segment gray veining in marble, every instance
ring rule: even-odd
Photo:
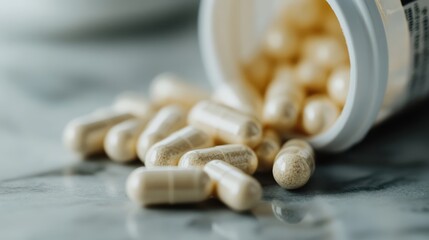
[[[429,102],[423,103],[383,124],[371,132],[364,142],[344,153],[336,155],[320,155],[315,175],[305,188],[295,191],[286,191],[277,186],[269,174],[256,175],[264,187],[264,201],[253,210],[245,213],[234,213],[215,200],[193,205],[144,209],[134,206],[124,195],[124,182],[127,176],[138,164],[120,165],[108,161],[103,157],[89,161],[81,161],[61,146],[61,130],[69,119],[110,103],[115,95],[124,90],[133,89],[145,90],[150,79],[159,72],[168,70],[180,73],[207,87],[198,49],[197,35],[194,21],[183,21],[167,30],[143,34],[132,39],[109,41],[98,44],[77,41],[48,45],[20,42],[0,42],[0,49],[7,49],[13,59],[0,58],[0,107],[3,111],[0,115],[0,239],[104,239],[232,239],[429,239],[429,112],[425,110]]]

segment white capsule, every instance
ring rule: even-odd
[[[253,147],[261,141],[262,135],[262,128],[260,123],[256,119],[225,106],[212,102],[204,101],[197,104],[191,111],[188,117],[189,124],[205,131],[215,138],[218,142],[232,144],[234,143],[243,144]]]
[[[347,99],[349,89],[350,79],[350,67],[347,65],[339,67],[338,67],[334,70],[329,78],[327,86],[327,91],[330,98],[334,101],[340,106],[344,106]]]
[[[205,148],[213,146],[214,144],[212,137],[203,131],[198,129],[191,126],[188,126],[172,134],[166,138],[152,146],[148,151],[145,158],[144,162],[147,167],[164,166],[177,166],[180,159],[186,152],[196,149]]]
[[[296,79],[299,84],[309,91],[313,91],[320,92],[325,90],[327,80],[328,76],[328,69],[312,61],[306,60],[301,60],[296,67]]]
[[[252,174],[256,171],[258,164],[258,160],[256,155],[253,150],[248,147],[244,145],[238,144],[228,144],[230,145],[225,145],[191,151],[182,156],[179,162],[179,167],[197,167],[202,168],[211,161],[216,160],[221,160],[226,162],[240,169],[248,174]]]
[[[213,193],[213,182],[205,172],[199,169],[186,169],[174,167],[166,167],[149,169],[141,167],[134,170],[129,176],[126,183],[126,191],[129,198],[135,203],[139,205],[145,206],[167,204],[174,204],[193,203],[200,202],[208,198]]]
[[[277,70],[276,74],[267,91],[266,96],[263,114],[263,121],[266,126],[284,132],[292,130],[296,125],[302,108],[302,104],[305,96],[305,91],[296,81],[295,71],[290,67],[286,66],[282,66]]]
[[[179,105],[170,105],[161,109],[153,118],[148,124],[146,128],[140,136],[138,141],[137,148],[137,152],[140,159],[143,163],[148,150],[156,143],[162,140],[167,137],[172,133],[177,131],[182,128],[186,126],[187,118],[187,112],[184,108]]]
[[[179,104],[186,108],[191,108],[195,104],[200,101],[209,98],[210,96],[205,90],[201,89],[170,73],[163,73],[165,74],[158,75],[153,81],[150,87],[150,93],[151,99],[156,105],[161,106],[165,106],[173,104]]]
[[[273,165],[275,158],[279,151],[281,142],[280,138],[276,132],[270,129],[268,129],[264,131],[264,133],[263,138],[260,144],[255,147],[255,152],[258,159],[259,160],[258,165],[258,171],[265,171],[272,170]]]
[[[322,13],[321,9],[323,0],[285,0],[281,2],[283,5],[280,14],[280,20],[292,27],[305,31],[311,30],[316,28],[320,24],[322,17]]]
[[[232,108],[253,117],[257,119],[261,119],[262,110],[263,104],[263,100],[261,94],[257,91],[255,87],[245,82],[237,81],[232,81],[228,83],[221,84],[216,88],[212,96],[213,101]]]
[[[294,189],[299,188],[305,185],[309,180],[315,170],[315,166],[314,153],[310,145],[299,142],[301,140],[294,140],[294,143],[286,143],[282,148],[276,158],[273,168],[273,176],[275,180],[282,188],[289,189]]]
[[[105,138],[104,145],[105,151],[110,159],[117,162],[128,162],[137,159],[137,152],[136,147],[138,138],[142,132],[145,128],[151,117],[151,115],[147,115],[146,117],[141,117],[133,119],[128,120],[118,124],[111,128]]]
[[[134,118],[132,114],[124,112],[120,112],[109,109],[110,110],[104,109],[82,117],[75,119],[68,123],[64,130],[63,139],[65,146],[71,150],[83,156],[88,156],[94,154],[103,152],[103,143],[106,135],[110,128],[121,122]]]
[[[267,55],[277,60],[287,60],[294,59],[297,55],[299,51],[300,47],[300,38],[298,33],[292,28],[284,26],[285,25],[274,23],[268,30],[265,37],[264,42],[264,49]]]
[[[124,93],[119,95],[116,99],[112,106],[115,110],[123,112],[127,112],[132,114],[138,117],[145,117],[148,115],[152,115],[156,109],[156,108],[153,104],[148,101],[144,95],[138,93],[130,92],[126,92]]]
[[[340,111],[336,104],[329,98],[323,95],[316,95],[307,99],[303,112],[302,121],[302,126],[306,133],[313,135],[321,133],[325,131],[331,127],[335,122],[339,116]]]
[[[205,171],[215,183],[215,192],[217,196],[222,202],[235,211],[245,211],[252,208],[261,201],[262,195],[262,188],[258,181],[248,175],[237,168],[221,160],[216,160],[208,163],[204,168]]]
[[[310,36],[305,40],[303,48],[303,58],[307,60],[315,62],[317,64],[330,70],[340,65],[348,63],[349,59],[346,43],[337,38],[330,36]]]
[[[243,64],[243,71],[246,78],[251,84],[254,87],[261,93],[264,93],[267,86],[270,81],[272,73],[273,67],[273,63],[265,56],[261,54],[256,56],[252,58],[248,61]]]

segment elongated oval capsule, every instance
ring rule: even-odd
[[[197,104],[191,111],[188,117],[189,124],[193,126],[201,129],[207,132],[217,140],[223,143],[234,144],[232,143],[244,144],[252,147],[256,145],[261,141],[262,135],[262,126],[256,119],[250,116],[246,115],[228,107],[212,102],[204,101]]]
[[[274,59],[282,61],[283,60],[288,60],[292,59],[296,57],[299,51],[300,47],[300,40],[298,32],[294,29],[286,26],[283,24],[275,23],[268,29],[263,43],[265,52]]]
[[[262,199],[262,188],[258,181],[240,170],[226,162],[219,160],[214,160],[205,165],[204,170],[215,183],[215,193],[222,202],[235,211],[244,211],[252,208]]]
[[[264,131],[264,133],[263,138],[260,144],[256,146],[254,150],[259,161],[258,164],[258,171],[271,171],[274,163],[275,158],[279,151],[281,146],[281,140],[277,133],[270,129],[268,129]]]
[[[170,167],[163,167],[148,169],[144,167],[141,167],[134,170],[129,176],[126,183],[126,192],[129,198],[135,203],[143,206],[167,204],[174,204],[193,203],[200,202],[208,198],[213,193],[213,182],[205,172],[199,169]]]
[[[242,69],[244,74],[248,82],[261,93],[264,93],[267,86],[271,79],[272,72],[273,68],[273,64],[268,57],[262,54],[258,54],[255,56],[251,57],[249,61],[244,62]]]
[[[111,128],[108,132],[105,138],[104,146],[105,151],[110,159],[117,162],[128,162],[137,159],[137,152],[136,147],[138,138],[145,128],[150,119],[152,115],[148,115],[144,116],[143,115],[138,118],[130,119],[119,124]]]
[[[248,174],[252,174],[257,170],[258,160],[254,151],[245,145],[239,144],[232,144],[228,145],[217,146],[210,148],[200,149],[191,151],[182,156],[179,162],[179,167],[198,167],[202,168],[209,162],[215,160],[221,160],[226,162],[240,169]]]
[[[296,67],[296,79],[299,84],[309,91],[313,91],[320,92],[325,90],[328,77],[328,69],[312,61],[306,60],[301,60]]]
[[[188,126],[172,134],[168,137],[157,143],[150,148],[147,153],[144,162],[147,167],[164,166],[177,166],[180,159],[186,152],[196,149],[205,148],[213,146],[214,145],[213,138],[203,131],[198,129],[191,126]]]
[[[327,91],[330,98],[341,107],[345,105],[347,98],[349,89],[350,79],[350,67],[347,65],[344,66],[336,67],[329,78],[327,86]]]
[[[204,90],[194,86],[187,82],[183,80],[179,77],[170,73],[164,73],[157,76],[153,81],[150,87],[150,93],[151,99],[156,105],[161,106],[165,106],[173,104],[179,104],[186,108],[190,109],[196,103],[210,97],[209,93]]]
[[[275,77],[267,90],[263,116],[263,121],[266,126],[282,132],[290,131],[296,126],[305,96],[305,91],[295,80],[295,72],[290,66],[282,66],[277,69]]]
[[[118,96],[113,104],[113,109],[118,110],[116,111],[126,112],[130,113],[138,117],[143,117],[143,118],[149,115],[153,115],[156,110],[156,107],[150,102],[149,102],[143,94],[141,94],[133,92],[126,92]]]
[[[63,136],[63,140],[66,147],[75,152],[85,157],[94,154],[103,152],[103,145],[105,137],[110,128],[121,122],[134,118],[132,114],[124,112],[120,112],[109,109],[104,109],[88,115],[72,120],[65,128]]]
[[[288,26],[293,28],[298,29],[303,32],[313,30],[318,27],[321,21],[322,16],[323,1],[319,0],[286,0],[282,1],[282,5],[283,4],[279,15],[281,20]]]
[[[137,148],[137,152],[140,159],[143,163],[148,150],[156,143],[162,140],[167,137],[172,133],[186,126],[187,120],[187,112],[184,108],[179,105],[170,105],[161,109],[153,118],[148,124],[146,128],[140,136],[138,141]]]
[[[246,114],[260,120],[262,116],[263,99],[255,87],[246,82],[236,81],[225,83],[219,85],[215,90],[212,96],[213,101],[229,107],[238,111]]]
[[[313,135],[321,133],[325,131],[333,125],[339,116],[340,110],[336,104],[329,98],[323,95],[314,95],[306,100],[302,116],[302,126],[306,133]]]
[[[289,189],[294,189],[299,188],[305,185],[309,180],[315,169],[315,165],[314,152],[309,144],[305,144],[299,140],[293,140],[295,141],[290,143],[286,142],[277,156],[273,168],[273,176],[275,180],[282,188]]]
[[[319,65],[331,70],[337,66],[348,63],[349,59],[347,48],[345,42],[338,38],[333,36],[312,36],[307,38],[304,43],[303,49],[303,58],[308,60],[313,61]]]

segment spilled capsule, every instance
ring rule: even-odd
[[[75,152],[84,156],[88,156],[94,154],[103,152],[103,145],[105,137],[110,128],[121,122],[134,118],[132,114],[125,112],[119,112],[112,109],[102,109],[104,110],[97,111],[91,114],[74,119],[68,123],[64,130],[63,137],[63,141],[66,147]]]
[[[144,162],[147,167],[164,166],[177,166],[180,159],[186,152],[196,149],[205,148],[213,146],[214,145],[213,138],[203,131],[198,129],[191,126],[188,126],[172,134],[168,137],[157,143],[150,148],[147,153]]]
[[[209,101],[204,101],[197,104],[191,111],[188,117],[189,124],[195,127],[203,130],[211,135],[217,140],[223,143],[235,144],[244,144],[252,147],[256,145],[261,141],[262,135],[262,126],[256,119],[252,117],[239,112],[231,108]]]
[[[126,183],[126,192],[129,198],[135,203],[143,206],[167,204],[174,204],[193,203],[200,202],[208,198],[213,193],[213,183],[207,174],[203,171],[199,169],[188,168],[166,167],[154,168],[148,169],[144,167],[141,167],[134,170],[129,176]]]
[[[295,80],[295,72],[291,67],[285,66],[280,66],[277,70],[274,78],[266,92],[266,96],[263,115],[263,121],[266,126],[281,132],[289,131],[296,126],[305,96],[304,90]]]
[[[319,134],[325,131],[331,127],[335,122],[339,116],[340,110],[336,104],[329,98],[323,95],[314,95],[306,100],[302,116],[302,126],[305,132],[311,135]]]
[[[118,162],[128,162],[137,159],[137,151],[136,147],[138,138],[145,128],[150,119],[152,115],[148,115],[144,116],[142,115],[138,118],[130,119],[119,124],[111,128],[108,132],[104,142],[104,148],[106,153],[111,160]]]
[[[137,152],[140,159],[143,163],[148,150],[156,143],[162,140],[167,137],[172,133],[177,131],[182,128],[186,126],[187,118],[187,112],[184,108],[179,105],[168,105],[160,110],[147,125],[146,129],[143,132],[140,136],[138,140],[137,147]]]
[[[211,161],[216,160],[221,160],[226,162],[238,168],[248,174],[252,174],[257,170],[258,160],[253,150],[246,146],[241,144],[232,144],[228,145],[217,146],[210,148],[200,149],[191,151],[182,156],[179,162],[179,167],[198,167],[202,168]]]
[[[215,194],[222,202],[235,211],[245,211],[254,207],[262,199],[262,188],[258,181],[235,167],[226,162],[219,160],[214,160],[205,165],[204,170],[215,183]]]
[[[150,89],[150,95],[151,99],[156,105],[161,106],[165,106],[173,104],[178,104],[184,107],[189,109],[198,102],[209,98],[210,96],[206,91],[188,83],[186,81],[175,75],[170,73],[164,73],[157,76],[152,82]]]
[[[258,162],[258,166],[257,170],[260,171],[271,171],[272,169],[275,158],[279,151],[281,146],[281,140],[277,133],[270,129],[268,129],[264,131],[264,133],[263,138],[260,144],[256,146],[254,150],[259,161]]]
[[[311,146],[307,143],[301,140],[291,140],[294,142],[289,142],[285,143],[276,158],[274,163],[273,170],[273,176],[275,180],[282,188],[289,189],[296,189],[301,187],[305,185],[309,180],[315,169],[315,163],[314,152]]]

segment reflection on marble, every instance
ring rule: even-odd
[[[6,74],[0,84],[0,106],[3,111],[0,115],[0,140],[2,155],[0,170],[0,239],[172,239],[232,239],[429,239],[429,124],[429,112],[424,110],[428,102],[421,104],[374,129],[362,143],[347,152],[336,155],[319,155],[315,175],[305,188],[294,191],[286,191],[277,186],[269,173],[256,175],[264,187],[264,201],[250,212],[234,213],[214,199],[199,204],[143,209],[133,205],[125,196],[124,185],[127,175],[140,164],[121,165],[110,162],[103,157],[87,161],[81,161],[63,149],[61,142],[61,131],[68,119],[109,103],[115,94],[122,89],[146,89],[148,82],[138,80],[150,78],[154,73],[165,69],[180,70],[195,79],[203,79],[203,70],[198,56],[195,28],[190,24],[168,33],[158,33],[141,43],[147,54],[141,56],[141,62],[147,71],[140,79],[126,81],[121,85],[116,81],[96,78],[74,79],[60,78],[48,81],[50,75],[32,81],[22,75]],[[187,64],[176,66],[174,60],[184,56]],[[163,58],[174,56],[163,64]],[[165,46],[174,41],[175,47]]]

